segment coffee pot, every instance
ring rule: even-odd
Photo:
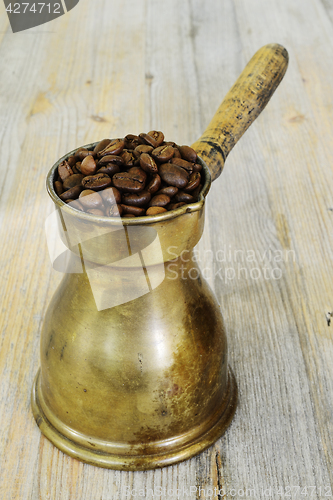
[[[280,44],[270,44],[261,48],[252,58],[225,98],[205,132],[192,146],[198,154],[204,180],[198,201],[158,215],[132,218],[107,217],[81,212],[64,203],[56,194],[53,185],[58,165],[74,151],[57,161],[47,175],[47,190],[55,206],[55,211],[48,220],[48,232],[61,246],[54,256],[54,267],[66,273],[52,299],[44,319],[41,335],[41,365],[32,388],[32,410],[41,432],[64,453],[92,465],[121,470],[143,470],[166,466],[188,459],[210,446],[221,437],[232,420],[237,404],[237,385],[227,357],[227,339],[220,308],[192,255],[193,248],[200,240],[204,227],[205,200],[211,184],[221,173],[227,156],[240,137],[264,108],[283,77],[288,64],[288,53]],[[84,146],[89,149],[96,144]]]

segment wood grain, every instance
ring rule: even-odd
[[[294,489],[293,498],[322,498],[333,481],[333,366],[332,323],[329,328],[325,315],[333,309],[332,257],[333,231],[332,164],[333,108],[331,82],[333,71],[332,0],[259,0],[215,1],[98,0],[91,2],[82,0],[71,12],[48,24],[12,35],[3,5],[0,6],[0,139],[1,143],[0,228],[1,323],[0,350],[0,489],[3,500],[107,500],[131,498],[153,499],[158,487],[165,488],[163,498],[207,498],[208,488],[219,487],[227,492],[211,498],[236,498],[230,490],[255,489],[255,499],[269,498],[264,491],[272,487],[270,498],[281,498],[290,486],[308,487],[307,497]],[[39,364],[39,335],[46,308],[62,275],[52,270],[47,253],[44,231],[45,216],[53,210],[45,192],[45,175],[55,160],[76,146],[103,138],[160,128],[170,140],[189,145],[205,130],[221,101],[253,54],[262,46],[275,41],[288,49],[290,60],[287,75],[263,113],[250,128],[228,158],[223,175],[213,184],[207,200],[205,233],[197,248],[201,266],[220,301],[228,332],[229,361],[237,377],[240,396],[237,413],[226,435],[207,451],[189,461],[159,470],[133,473],[105,470],[85,465],[62,454],[40,434],[30,411],[30,389]],[[125,494],[128,488],[137,492],[132,497]]]

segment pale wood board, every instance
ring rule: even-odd
[[[208,488],[221,487],[229,493],[211,498],[241,498],[232,492],[253,487],[256,499],[268,498],[262,490],[272,489],[270,498],[282,498],[290,486],[311,487],[307,496],[293,488],[293,498],[322,498],[333,481],[333,325],[328,326],[325,315],[333,309],[332,259],[333,183],[333,99],[331,78],[333,73],[333,0],[304,0],[184,0],[111,0],[81,1],[71,12],[48,24],[13,35],[4,8],[0,5],[0,130],[1,152],[0,219],[1,333],[0,356],[0,492],[3,500],[104,500],[132,498],[154,498],[151,490],[165,487],[163,498],[183,498],[207,498]],[[265,110],[229,156],[222,176],[213,184],[207,199],[205,234],[198,246],[200,263],[221,304],[228,332],[229,361],[239,384],[239,406],[229,430],[214,446],[192,460],[159,470],[135,473],[106,470],[86,465],[64,455],[39,433],[30,409],[30,389],[39,364],[39,334],[47,306],[62,276],[51,268],[44,235],[44,220],[52,208],[45,191],[45,175],[56,159],[77,146],[103,138],[156,129],[163,130],[167,138],[189,145],[201,135],[222,99],[254,52],[267,42],[279,42],[289,50],[290,62],[285,79]],[[136,489],[136,495],[126,497],[126,488]],[[233,270],[237,273],[235,279],[225,279]],[[191,486],[198,490],[187,497]]]

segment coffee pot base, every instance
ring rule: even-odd
[[[144,454],[145,443],[140,447],[141,452],[136,450],[135,455],[133,445],[129,443],[122,447],[120,452],[118,443],[114,443],[114,453],[106,453],[98,450],[97,446],[93,449],[85,447],[66,437],[62,434],[60,424],[58,429],[50,423],[43,410],[43,400],[40,382],[40,368],[37,374],[32,389],[31,401],[34,418],[42,433],[60,450],[70,456],[88,464],[100,467],[128,471],[139,471],[164,467],[189,459],[206,449],[222,436],[232,421],[237,405],[237,384],[232,370],[228,366],[228,381],[226,393],[220,405],[209,419],[197,428],[181,436],[175,436],[170,447],[170,439],[156,443],[156,453]],[[112,449],[112,443],[107,442],[108,447]],[[151,447],[151,443],[146,443],[147,447]]]

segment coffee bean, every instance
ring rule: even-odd
[[[110,163],[120,166],[120,167],[124,165],[124,161],[122,157],[121,156],[113,155],[106,155],[99,159],[97,163],[97,168],[100,168],[109,164]]]
[[[159,168],[159,174],[161,178],[165,182],[170,185],[175,186],[181,189],[185,188],[187,185],[189,176],[186,170],[176,165],[169,163],[162,163]]]
[[[167,210],[166,208],[158,206],[152,206],[154,207],[149,207],[146,212],[146,215],[156,215],[160,213],[166,212]]]
[[[157,165],[155,161],[150,155],[146,153],[142,153],[140,157],[140,165],[143,170],[148,173],[155,174],[153,173],[158,173],[158,170]]]
[[[111,181],[110,177],[106,174],[102,173],[97,173],[97,174],[89,176],[84,177],[82,180],[82,185],[84,189],[91,189],[97,191],[101,190],[111,185]]]
[[[70,205],[72,207],[80,211],[84,211],[84,209],[79,200],[67,200],[66,203]]]
[[[146,145],[138,145],[134,150],[140,154],[145,153],[150,153],[152,152],[154,148],[152,146]]]
[[[154,130],[147,133],[148,137],[154,139],[154,140],[156,144],[155,148],[156,147],[160,146],[164,140],[164,134],[160,131],[156,131]],[[151,145],[153,146],[152,143]]]
[[[106,174],[111,178],[115,173],[119,173],[120,172],[120,168],[117,164],[109,163],[108,164],[100,168],[96,173],[101,173]]]
[[[198,197],[201,191],[203,186],[201,185],[203,184],[199,184],[193,191],[191,191],[192,196],[197,200]]]
[[[151,195],[148,191],[144,190],[137,193],[126,193],[122,195],[122,202],[126,205],[136,206],[141,207],[147,206],[151,199]]]
[[[132,218],[136,217],[136,215],[130,214],[128,213],[121,216],[124,218]]]
[[[77,160],[76,156],[72,156],[74,155],[70,156],[67,159],[67,161],[71,168],[73,168],[73,167],[77,161]]]
[[[81,173],[81,162],[76,162],[75,167],[75,168],[77,171],[77,173]]]
[[[98,209],[88,209],[87,212],[94,215],[100,216],[104,216],[104,212],[102,210]]]
[[[175,203],[182,202],[188,203],[192,203],[195,201],[194,197],[190,194],[183,191],[179,191],[174,197],[173,200]]]
[[[182,158],[187,161],[192,163],[196,163],[197,159],[197,153],[191,147],[184,145],[179,147],[179,151],[181,155]]]
[[[164,194],[157,194],[159,195],[155,195],[151,200],[149,204],[152,208],[152,206],[164,207],[168,204],[170,203],[170,197]]]
[[[103,139],[95,146],[93,152],[97,154],[101,151],[105,149],[111,141],[111,139]]]
[[[84,188],[80,185],[77,185],[69,189],[60,195],[60,199],[64,201],[71,199],[75,200],[79,195],[83,189]]]
[[[185,205],[187,204],[184,202],[178,202],[180,203],[175,203],[169,204],[166,208],[169,210],[173,210]]]
[[[182,168],[188,172],[188,174],[191,174],[193,171],[194,164],[182,159],[177,158],[173,158],[169,161],[173,164],[178,166]]]
[[[81,172],[84,176],[93,175],[96,171],[96,163],[94,159],[91,155],[87,155],[82,161],[81,166]]]
[[[137,151],[133,150],[134,151],[124,150],[121,156],[121,157],[126,168],[134,166],[139,164],[140,160],[140,155]]]
[[[164,194],[170,197],[170,198],[174,196],[178,191],[178,188],[174,186],[166,186],[158,191],[157,194]]]
[[[201,174],[198,172],[194,172],[190,175],[188,184],[184,190],[186,192],[190,192],[194,190],[200,183],[201,179]]]
[[[63,181],[68,177],[73,174],[72,168],[70,166],[66,160],[65,160],[59,165],[58,169],[58,173],[61,180],[62,181]]]
[[[161,179],[159,175],[160,174],[153,174],[153,175],[150,182],[149,183],[146,188],[146,190],[152,194],[153,194],[158,191],[161,185]]]
[[[56,193],[59,197],[63,192],[64,191],[62,182],[60,181],[55,181],[54,184],[54,188],[56,192]]]
[[[143,170],[138,167],[132,167],[128,172],[118,173],[113,176],[113,183],[115,187],[124,192],[138,192],[144,189],[147,176]]]
[[[174,153],[173,158],[182,158],[180,151],[179,152],[178,148],[175,147],[174,149]]]
[[[133,150],[140,144],[138,136],[131,134],[126,135],[124,140],[125,144],[125,148],[128,149]]]
[[[107,215],[111,217],[118,217],[122,216],[123,212],[123,209],[121,205],[119,204],[114,204],[109,208],[107,210]]]
[[[100,158],[103,156],[109,155],[111,154],[118,155],[121,153],[125,146],[125,142],[121,139],[113,139],[101,152],[97,153],[97,157]]]
[[[157,160],[162,163],[165,162],[169,161],[173,156],[175,151],[173,147],[168,145],[164,145],[154,149],[151,154],[155,160]]]
[[[85,148],[80,148],[80,149],[76,151],[75,155],[78,160],[81,161],[87,156],[92,154],[91,153],[91,152]]]
[[[195,163],[193,167],[193,172],[201,172],[202,168],[202,165],[197,163]]]
[[[125,214],[129,214],[137,216],[141,216],[145,215],[145,209],[140,207],[121,204],[121,206],[123,209],[123,213]]]
[[[77,185],[81,185],[81,182],[84,177],[84,175],[80,174],[73,174],[65,179],[63,183],[63,189],[66,190],[67,190]]]
[[[94,191],[90,189],[85,189],[87,190],[84,190],[80,193],[79,200],[83,207],[87,209],[91,209],[95,208],[102,209],[103,207],[103,201],[101,195],[97,192]]]
[[[104,203],[107,205],[120,204],[121,200],[121,194],[117,188],[113,187],[109,187],[100,192],[100,194]]]

